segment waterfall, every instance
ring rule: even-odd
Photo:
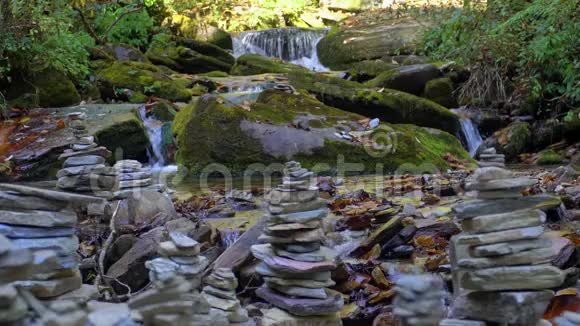
[[[243,32],[233,38],[234,56],[238,57],[244,54],[250,53],[254,53],[270,57],[275,57],[317,71],[328,71],[328,69],[321,64],[318,59],[316,47],[318,43],[325,35],[326,31],[319,31],[296,28],[277,28],[260,31]]]
[[[152,167],[161,167],[165,166],[165,158],[163,146],[163,129],[164,123],[151,117],[147,117],[146,112],[145,106],[142,106],[139,111],[139,114],[142,121],[146,130],[151,146],[150,150],[148,150],[149,162]]]
[[[466,114],[464,110],[460,109],[453,109],[455,110],[450,110],[460,117],[460,121],[462,132],[467,143],[467,149],[469,152],[471,157],[474,157],[478,148],[483,142],[482,138],[477,127],[471,118]]]

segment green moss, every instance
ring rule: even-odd
[[[241,121],[246,118],[247,114],[245,110],[235,105],[229,106],[223,104],[224,99],[209,95],[204,95],[193,104],[187,106],[177,113],[173,127],[173,132],[176,137],[178,148],[176,155],[176,162],[188,169],[191,174],[200,174],[208,164],[216,163],[222,164],[231,169],[232,173],[236,174],[241,172],[250,164],[258,162],[268,162],[272,159],[263,153],[259,142],[245,134],[240,127]]]
[[[106,147],[116,155],[113,155],[115,159],[133,159],[143,162],[147,162],[147,149],[150,144],[145,129],[140,120],[134,113],[129,119],[118,122],[96,132],[95,136],[99,144]],[[120,158],[119,153],[122,154]]]
[[[229,53],[217,46],[209,43],[182,38],[168,36],[158,35],[152,43],[146,53],[146,57],[153,63],[166,66],[179,72],[195,74],[213,71],[222,71],[226,72],[230,70],[235,60]]]
[[[508,132],[507,136],[508,142],[504,147],[504,151],[507,159],[511,160],[515,159],[518,155],[525,152],[529,147],[531,143],[532,133],[531,133],[529,124],[526,122],[517,122],[507,127],[507,132]]]
[[[373,79],[366,82],[365,86],[373,88],[383,87],[390,86],[393,82],[394,81],[396,76],[400,75],[400,72],[397,70],[392,70],[388,71],[385,71],[376,76],[377,77]]]
[[[309,114],[322,117],[322,119],[314,119],[309,121],[309,126],[313,128],[322,128],[331,127],[341,120],[350,120],[355,121],[363,118],[362,116],[341,110],[325,105],[307,93],[303,91],[296,94],[290,94],[279,90],[269,89],[261,93],[256,103],[252,104],[252,108],[247,115],[247,119],[275,124],[284,125],[293,122],[296,116]]]
[[[386,88],[380,92],[364,88],[361,84],[319,74],[309,73],[290,73],[289,77],[290,83],[298,89],[304,89],[316,95],[318,99],[327,105],[369,117],[376,117],[384,121],[392,123],[412,124],[444,130],[456,136],[461,128],[457,116],[446,108],[432,101],[403,92]]]
[[[36,77],[36,88],[38,86],[39,104],[44,107],[58,107],[74,105],[78,104],[81,101],[80,96],[71,80],[63,74],[49,71],[45,71]]]
[[[192,81],[186,78],[173,78],[166,74],[163,70],[156,66],[151,64],[139,62],[125,61],[117,61],[96,72],[97,79],[99,83],[101,92],[104,97],[113,98],[117,97],[115,89],[125,88],[137,92],[152,95],[174,101],[189,101],[192,94],[188,88],[191,87]]]
[[[239,57],[236,62],[231,71],[231,75],[245,76],[250,75],[254,75],[268,73],[286,73],[294,71],[303,72],[308,72],[308,69],[273,58],[263,56],[256,54],[246,54]]]
[[[556,152],[552,150],[546,150],[539,153],[540,155],[537,164],[542,165],[553,165],[562,163],[562,156]]]
[[[457,104],[453,96],[453,83],[450,78],[445,77],[432,80],[427,82],[423,95],[426,98],[445,107],[450,108],[456,107]]]
[[[364,61],[358,62],[351,65],[349,71],[352,81],[360,82],[364,82],[372,79],[378,76],[379,74],[390,71],[398,66],[394,64],[387,63],[381,60],[366,60]]]
[[[177,112],[173,106],[168,102],[163,100],[159,100],[156,105],[152,107],[147,116],[153,116],[157,120],[168,122],[173,121]]]
[[[412,125],[397,125],[383,124],[383,128],[389,131],[389,144],[380,145],[393,145],[392,149],[381,155],[370,155],[368,150],[363,146],[342,141],[326,140],[324,147],[314,151],[312,155],[298,155],[293,159],[301,161],[304,167],[317,169],[323,164],[332,167],[336,167],[337,158],[341,155],[345,158],[345,163],[354,163],[362,165],[361,173],[377,173],[377,166],[382,167],[384,172],[416,173],[433,172],[449,169],[449,164],[442,158],[449,153],[466,162],[469,167],[476,167],[475,162],[463,148],[458,139],[443,131],[419,127]]]
[[[206,73],[200,75],[202,76],[218,78],[222,78],[227,77],[230,75],[226,72],[220,71],[213,71]]]
[[[147,96],[144,94],[140,92],[133,92],[133,94],[128,99],[130,103],[146,103],[147,101]]]

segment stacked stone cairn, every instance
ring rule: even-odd
[[[321,315],[340,322],[337,312],[341,310],[344,300],[339,293],[327,288],[334,285],[330,273],[337,267],[335,251],[321,245],[324,235],[321,225],[323,218],[327,216],[326,203],[318,197],[318,188],[312,185],[313,173],[304,168],[297,162],[292,161],[285,164],[283,183],[270,192],[266,227],[264,232],[259,238],[260,244],[254,245],[251,249],[254,256],[261,261],[256,270],[265,279],[265,284],[256,291],[257,295],[271,304],[288,312],[294,316],[308,317]]]
[[[100,147],[94,142],[94,137],[89,135],[85,121],[86,117],[86,113],[76,112],[68,115],[69,127],[73,129],[74,141],[69,150],[65,151],[59,158],[63,163],[63,168],[57,174],[57,188],[61,190],[70,191],[80,193],[89,193],[104,197],[109,197],[116,184],[115,170],[105,164],[106,160],[112,153],[104,147]]]
[[[198,288],[201,283],[201,275],[209,263],[208,259],[200,254],[200,244],[183,233],[175,232],[169,232],[169,240],[160,243],[158,249],[158,253],[161,257],[146,262],[146,266],[149,270],[150,280],[154,281],[164,277],[160,276],[168,271],[184,278],[192,283],[193,288]]]
[[[562,285],[573,270],[564,271],[550,264],[551,260],[557,255],[550,239],[544,236],[543,224],[546,218],[546,214],[537,208],[547,201],[545,196],[521,196],[522,190],[536,183],[533,179],[526,177],[515,177],[510,171],[496,167],[478,168],[466,185],[468,190],[477,191],[477,200],[467,201],[455,206],[454,210],[464,232],[452,238],[450,255],[452,266],[455,299],[452,314],[459,319],[466,319],[511,325],[535,325],[540,320],[553,295],[553,291],[548,290]]]
[[[229,325],[227,317],[213,311],[208,303],[197,289],[201,283],[201,274],[208,265],[207,259],[199,254],[200,246],[196,241],[180,233],[170,233],[170,240],[160,243],[158,251],[163,257],[154,259],[146,262],[146,266],[149,270],[149,275],[154,287],[129,300],[129,307],[136,312],[138,317],[145,325],[160,326],[210,325],[225,326]]]
[[[405,275],[400,277],[396,282],[395,290],[397,294],[394,303],[395,308],[394,313],[401,321],[403,326],[438,326],[445,314],[444,305],[445,292],[442,279],[432,275]]]
[[[125,194],[145,189],[153,184],[151,168],[143,168],[142,164],[135,160],[120,160],[122,161],[117,161],[113,167],[114,171],[117,173],[118,183],[116,187],[116,193],[117,197],[124,197],[123,194]]]
[[[205,280],[206,285],[203,289],[203,295],[205,299],[210,305],[212,314],[220,314],[225,316],[231,324],[238,325],[249,325],[249,320],[248,313],[241,305],[236,296],[236,289],[238,285],[238,282],[232,270],[228,268],[218,268],[211,273]]]
[[[0,324],[5,325],[19,325],[27,315],[28,309],[26,302],[14,285],[14,282],[24,278],[27,278],[32,269],[33,257],[31,253],[28,249],[19,249],[14,247],[10,240],[3,235],[0,235]]]
[[[51,299],[80,288],[82,284],[81,276],[78,268],[79,262],[76,251],[79,245],[79,239],[74,235],[77,218],[71,206],[78,206],[104,200],[100,198],[34,188],[25,186],[6,184],[0,184],[0,233],[10,239],[14,248],[19,250],[26,249],[31,250],[33,257],[33,267],[29,276],[18,281],[16,285],[27,289],[38,298],[45,299]]]
[[[501,168],[505,167],[505,154],[498,154],[495,148],[491,147],[484,150],[479,154],[479,158],[478,165],[481,167],[501,167]]]
[[[576,312],[566,311],[561,316],[557,317],[554,321],[557,326],[580,326],[580,313]]]

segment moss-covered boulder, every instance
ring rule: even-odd
[[[359,62],[353,63],[348,71],[349,75],[349,80],[359,82],[365,82],[373,79],[382,73],[398,68],[398,65],[393,63],[388,63],[384,61],[380,60],[366,60]]]
[[[146,59],[143,53],[138,49],[132,46],[127,44],[117,43],[109,44],[101,47],[102,51],[106,52],[112,59],[122,61],[132,61],[145,62]]]
[[[522,154],[530,149],[532,142],[532,132],[529,123],[525,122],[514,122],[507,127],[496,132],[494,136],[500,146],[500,151],[506,155],[506,159],[510,161],[516,160],[519,154]]]
[[[210,72],[211,71],[222,71],[226,72],[230,71],[235,60],[227,51],[215,45],[205,42],[184,38],[165,35],[158,35],[151,44],[146,53],[146,57],[154,64],[163,65],[179,72],[193,74]]]
[[[12,106],[27,108],[44,107],[64,107],[78,104],[81,100],[80,96],[73,82],[65,74],[51,70],[45,70],[31,74],[17,74],[10,86],[6,94],[9,104]]]
[[[117,116],[115,123],[107,125],[97,130],[94,135],[98,144],[107,148],[114,154],[112,159],[116,160],[127,159],[137,160],[141,162],[147,162],[148,158],[147,153],[150,143],[145,128],[135,112]]]
[[[458,136],[460,129],[460,123],[458,117],[446,108],[430,100],[400,91],[389,89],[383,89],[379,91],[365,88],[360,84],[321,74],[307,73],[290,73],[289,78],[290,83],[296,88],[306,90],[315,95],[321,101],[327,105],[373,118],[378,118],[385,122],[407,124],[411,124],[443,130]]]
[[[372,7],[373,1],[371,0],[321,0],[320,5],[329,9],[336,10],[351,12],[358,12],[364,9]]]
[[[173,130],[177,140],[178,149],[176,159],[179,164],[187,167],[190,173],[200,173],[211,163],[223,164],[234,174],[241,174],[253,163],[269,164],[283,162],[289,159],[300,160],[304,166],[319,172],[336,171],[337,165],[343,158],[345,163],[356,163],[355,168],[346,172],[355,173],[376,172],[377,166],[387,171],[418,172],[432,172],[449,167],[443,156],[450,153],[468,163],[474,163],[455,137],[443,131],[411,125],[400,125],[382,124],[378,129],[367,131],[360,123],[362,116],[325,105],[304,92],[291,94],[277,90],[267,90],[260,95],[257,102],[247,111],[219,97],[205,95],[178,113],[175,120]]]
[[[268,73],[288,73],[293,71],[304,72],[308,72],[309,70],[303,67],[296,65],[274,58],[267,57],[257,54],[246,54],[237,58],[236,62],[231,71],[231,75],[244,76]]]
[[[182,166],[188,169],[189,173],[196,174],[201,173],[206,166],[213,163],[223,164],[237,172],[242,172],[249,164],[269,160],[262,152],[259,142],[242,131],[240,123],[246,118],[247,112],[239,107],[224,105],[224,99],[208,95],[203,95],[196,102],[183,108],[177,114],[173,126],[173,132],[176,138],[178,149],[176,155],[176,161]]]
[[[149,110],[146,115],[148,117],[152,117],[157,120],[167,122],[173,121],[177,112],[174,106],[169,102],[164,100],[160,100],[154,105]]]
[[[538,165],[552,165],[561,164],[562,162],[562,156],[558,153],[553,150],[549,149],[541,152],[539,154],[537,162]]]
[[[349,64],[365,60],[376,59],[389,55],[414,52],[420,39],[422,27],[415,20],[405,19],[377,21],[370,23],[362,23],[357,25],[334,28],[317,44],[318,55],[320,62],[331,69],[347,69]]]
[[[438,68],[431,64],[418,64],[399,67],[382,73],[375,78],[365,83],[366,86],[376,88],[387,88],[394,89],[417,95],[420,95],[423,91],[427,82],[442,76],[442,75]]]
[[[445,107],[450,108],[457,107],[457,103],[453,94],[454,88],[453,83],[450,78],[445,77],[431,80],[426,83],[422,97],[426,98]]]
[[[159,67],[148,63],[129,61],[115,61],[100,66],[96,71],[97,80],[103,99],[115,99],[128,100],[128,97],[140,95],[151,95],[174,101],[182,101],[187,102],[191,99],[192,93],[190,89],[192,83],[190,79],[179,77],[174,77],[168,73],[168,71]],[[125,89],[131,90],[130,94],[123,91]]]
[[[202,41],[207,42],[220,47],[224,49],[231,50],[233,49],[233,41],[231,35],[227,32],[216,27],[212,26],[202,26],[198,31],[196,39]]]

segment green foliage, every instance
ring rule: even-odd
[[[542,165],[551,165],[558,164],[562,163],[562,156],[553,150],[549,149],[542,152],[540,154],[537,164]]]
[[[494,71],[477,84],[483,88],[500,84],[512,91],[517,91],[525,97],[536,99],[558,99],[560,104],[573,105],[580,102],[580,38],[580,0],[534,0],[529,3],[523,2],[490,2],[487,8],[475,3],[463,9],[448,10],[436,19],[442,23],[431,28],[425,36],[424,51],[437,59],[453,59],[463,63],[480,66],[484,71],[489,68]],[[483,80],[489,80],[486,85]],[[493,93],[486,97],[493,97]]]
[[[15,69],[23,71],[38,71],[50,69],[65,73],[74,79],[79,80],[85,77],[88,73],[88,53],[85,48],[93,44],[92,40],[87,34],[76,29],[75,14],[66,0],[14,0],[0,2],[0,12],[4,18],[0,20],[0,75],[9,80],[10,72]]]
[[[104,36],[108,42],[121,43],[129,44],[135,46],[146,46],[149,42],[149,34],[154,25],[153,19],[149,15],[148,11],[141,9],[136,5],[123,6],[119,5],[113,5],[102,7],[94,22],[96,26],[96,32],[100,34],[106,34]]]

